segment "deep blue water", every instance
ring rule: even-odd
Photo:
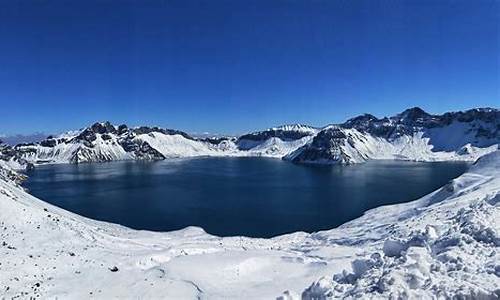
[[[465,171],[468,165],[462,163],[426,163],[383,161],[376,161],[350,166],[320,166],[298,165],[276,159],[258,158],[198,158],[194,159],[180,159],[152,162],[118,162],[94,164],[40,166],[28,174],[29,178],[25,185],[32,194],[53,204],[71,211],[94,219],[118,223],[132,228],[160,231],[177,230],[191,225],[200,226],[210,233],[222,236],[241,235],[257,237],[268,237],[295,231],[305,231],[309,232],[332,228],[357,217],[367,210],[378,206],[413,200],[431,192]]]

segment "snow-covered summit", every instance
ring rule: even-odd
[[[290,132],[284,129],[275,130],[282,136],[270,134],[267,138],[260,140],[252,140],[251,145],[237,138],[218,137],[214,138],[195,138],[185,132],[177,130],[146,126],[129,127],[125,124],[119,125],[114,125],[109,122],[98,122],[77,131],[73,131],[57,136],[50,136],[46,139],[38,143],[22,144],[12,148],[11,156],[15,156],[15,160],[32,164],[51,163],[68,163],[99,162],[117,160],[130,160],[145,159],[152,160],[176,157],[211,156],[264,156],[281,157],[303,145],[307,140],[301,138],[308,129],[304,126],[299,127],[301,131],[296,138],[283,136]]]
[[[415,132],[433,128],[442,128],[455,123],[467,124],[479,135],[488,133],[490,137],[498,137],[500,128],[500,111],[492,108],[479,108],[456,112],[450,112],[440,115],[432,115],[417,107],[413,107],[391,117],[386,117],[379,119],[372,115],[367,114],[350,119],[341,125],[345,128],[354,128],[362,132],[367,132],[373,135],[390,139],[405,134],[411,134]]]
[[[315,128],[307,125],[295,124],[291,125],[284,125],[267,129],[266,130],[254,132],[242,135],[237,139],[240,141],[250,140],[251,141],[261,141],[266,140],[270,138],[278,138],[284,141],[297,140],[307,136],[312,136],[319,130]]]
[[[316,133],[318,130],[318,128],[303,124],[297,124],[287,124],[276,127],[271,128],[268,130],[275,131],[289,131],[302,132],[312,134]]]
[[[377,158],[420,160],[428,161],[441,160],[474,160],[485,152],[491,152],[498,148],[500,141],[500,111],[490,108],[474,109],[463,112],[453,112],[440,115],[431,115],[419,108],[410,108],[392,117],[379,119],[372,115],[366,114],[353,118],[338,126],[325,127],[315,135],[311,142],[289,154],[284,158],[297,162],[320,163],[355,163]]]
[[[473,160],[486,153],[493,151],[500,142],[500,111],[493,108],[483,108],[473,109],[462,112],[451,112],[440,115],[432,115],[415,106],[393,116],[380,119],[370,114],[366,114],[352,118],[341,124],[317,128],[301,124],[290,124],[250,133],[234,138],[219,137],[215,138],[197,138],[178,130],[144,126],[130,128],[126,125],[114,125],[109,122],[98,122],[86,128],[54,137],[50,137],[38,143],[23,144],[1,150],[3,157],[20,164],[28,163],[32,164],[61,162],[68,163],[94,162],[133,159],[163,159],[171,157],[210,156],[266,156],[282,158],[299,163],[358,163],[370,159],[402,159],[428,161],[443,160]]]

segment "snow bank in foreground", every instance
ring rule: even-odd
[[[331,231],[312,235],[321,240],[326,239],[335,240],[339,233],[347,233],[355,237],[341,242],[352,244],[369,245],[367,252],[351,262],[351,267],[332,276],[317,280],[303,292],[302,297],[306,299],[316,299],[324,297],[345,297],[404,298],[459,297],[463,299],[498,299],[500,295],[500,238],[499,234],[500,226],[500,151],[479,159],[469,172],[454,180],[436,192],[411,203],[378,208],[368,212],[365,216]]]
[[[419,298],[459,296],[497,299],[500,295],[499,221],[500,217],[500,151],[483,156],[469,171],[442,188],[414,202],[377,208],[368,212],[362,217],[331,230],[312,234],[298,233],[267,239],[256,239],[241,237],[222,238],[209,235],[198,228],[188,228],[177,232],[157,233],[134,230],[111,224],[90,220],[50,205],[26,193],[15,183],[22,179],[5,164],[0,164],[0,297],[83,298],[109,299],[118,298],[218,299],[225,298],[266,299],[279,297],[283,299],[297,298],[318,299],[333,297]]]

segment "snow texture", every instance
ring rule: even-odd
[[[17,163],[21,166],[28,164],[100,162],[104,161],[142,159],[162,159],[176,157],[215,156],[263,156],[281,158],[298,163],[333,164],[344,164],[361,163],[369,159],[394,159],[420,161],[447,161],[451,160],[474,161],[479,157],[496,150],[500,141],[500,111],[490,108],[473,109],[463,112],[456,112],[439,115],[431,115],[418,108],[411,108],[390,118],[378,119],[371,115],[364,115],[353,118],[342,124],[317,128],[300,124],[286,125],[243,135],[237,138],[194,138],[181,131],[154,127],[143,127],[129,128],[125,125],[115,126],[108,122],[95,124],[85,129],[71,132],[33,144],[23,144],[0,150],[0,159]]]
[[[500,237],[498,233],[500,229],[500,150],[480,158],[469,171],[438,190],[413,202],[377,208],[367,212],[364,216],[331,230],[310,234],[300,232],[268,239],[211,236],[199,228],[192,227],[173,232],[159,233],[132,230],[121,226],[87,219],[53,206],[26,193],[19,185],[24,178],[0,160],[0,296],[7,299],[36,297],[44,299],[90,298],[99,299],[121,298],[204,299],[278,299],[378,298],[408,299],[418,298],[497,299],[500,295]]]
[[[420,299],[500,299],[500,188],[499,111],[494,109],[479,109],[433,116],[416,107],[390,118],[378,119],[371,115],[362,115],[339,125],[328,126],[321,129],[300,125],[278,127],[233,138],[198,139],[176,130],[97,123],[88,128],[47,139],[39,143],[10,146],[0,145],[0,298],[85,299],[237,299],[327,299],[331,298]],[[402,159],[426,161],[451,160],[477,161],[467,172],[436,191],[412,202],[376,208],[367,212],[361,217],[331,230],[308,234],[301,232],[265,239],[241,237],[218,237],[207,234],[201,228],[191,227],[178,231],[161,233],[135,230],[82,217],[51,205],[27,193],[19,184],[26,178],[15,169],[42,163],[75,163],[130,159],[160,159],[185,156],[218,156],[280,156],[299,163],[358,163],[370,159]]]

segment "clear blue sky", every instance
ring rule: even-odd
[[[302,122],[317,125],[339,122],[360,113],[369,112],[379,116],[390,115],[412,106],[419,106],[433,113],[483,106],[499,107],[500,100],[500,1],[342,1],[338,0],[320,1],[131,1],[19,1],[0,1],[0,133],[58,132],[62,130],[79,128],[95,121],[106,120],[118,123],[158,125],[193,132],[238,133],[286,123]]]

